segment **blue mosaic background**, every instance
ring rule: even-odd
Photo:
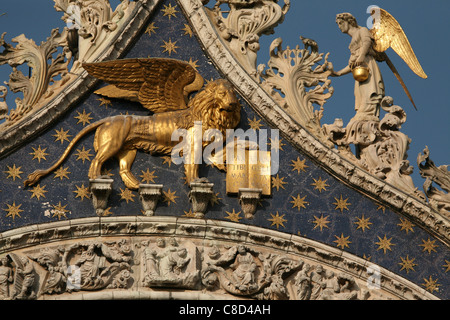
[[[280,146],[280,170],[273,178],[273,196],[262,201],[253,220],[244,219],[237,197],[226,196],[226,175],[214,168],[203,166],[200,174],[213,182],[218,201],[207,211],[206,218],[249,224],[306,237],[341,249],[374,262],[412,281],[441,298],[450,299],[449,284],[450,252],[444,245],[418,226],[414,225],[398,214],[378,204],[344,185],[316,165],[281,137]],[[136,103],[113,99],[106,103],[97,94],[90,94],[78,106],[61,118],[58,123],[10,155],[0,160],[0,232],[24,226],[61,220],[95,216],[91,200],[85,193],[89,184],[87,176],[90,164],[95,155],[93,144],[94,132],[80,141],[62,167],[66,172],[60,178],[53,173],[39,181],[38,188],[23,188],[23,182],[32,171],[48,167],[59,158],[71,139],[86,125],[109,116],[124,114],[148,115],[148,111]],[[195,36],[189,33],[189,25],[175,0],[167,0],[159,6],[147,29],[124,58],[151,57],[168,57],[192,62],[206,80],[222,78],[202,50]],[[155,178],[151,182],[163,184],[165,193],[168,197],[157,206],[156,215],[165,216],[188,216],[190,208],[188,197],[189,188],[184,182],[184,168],[160,157],[153,157],[143,152],[139,152],[131,169],[137,178],[144,178],[144,172],[152,173]],[[126,189],[118,173],[118,164],[116,160],[110,160],[104,165],[105,173],[110,174],[114,181],[108,212],[113,216],[142,215],[138,192]],[[240,128],[246,130],[250,128],[271,129],[261,120],[241,98],[242,107]],[[64,132],[70,135],[68,139],[58,138],[58,132]],[[324,188],[318,188],[317,181],[325,183]],[[303,169],[294,167],[296,163],[304,164]],[[40,157],[36,150],[44,151]]]

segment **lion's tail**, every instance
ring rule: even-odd
[[[58,160],[49,168],[45,170],[37,170],[32,173],[28,175],[28,179],[24,183],[25,186],[31,186],[38,182],[41,178],[47,175],[53,171],[62,164],[69,154],[72,149],[80,139],[90,132],[97,128],[104,123],[106,119],[101,120],[89,125],[80,131],[72,140],[67,147],[64,152]]]

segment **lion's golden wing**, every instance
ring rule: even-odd
[[[427,78],[427,77],[415,54],[407,37],[397,20],[389,13],[385,9],[377,8],[372,11],[372,15],[375,19],[374,27],[370,30],[375,42],[374,49],[379,52],[383,52],[391,47],[406,63],[414,73],[423,78]]]
[[[185,62],[173,59],[159,58],[151,58],[139,59],[127,59],[83,64],[83,67],[87,70],[89,74],[110,84],[110,85],[96,91],[96,93],[113,98],[122,98],[139,102],[146,108],[154,112],[162,112],[182,109],[186,108],[187,95],[191,92],[200,89],[203,85],[203,79],[194,68]]]

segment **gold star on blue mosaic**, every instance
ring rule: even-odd
[[[248,118],[248,123],[251,129],[256,130],[260,130],[261,126],[262,128],[261,119],[256,119],[256,117],[253,117],[253,119]]]
[[[437,283],[438,281],[438,279],[433,279],[432,276],[429,276],[429,279],[424,278],[423,280],[426,281],[422,284],[425,288],[425,289],[431,293],[432,293],[435,291],[439,291],[439,286],[441,285]]]
[[[334,242],[338,245],[336,246],[339,247],[342,249],[349,248],[349,244],[350,244],[353,242],[349,241],[349,239],[350,236],[345,237],[342,232],[341,237],[339,237],[335,235],[336,239],[336,240],[332,242]]]
[[[109,211],[111,210],[111,207],[106,208],[102,213],[102,216],[108,216],[113,215],[113,212]]]
[[[154,170],[151,172],[150,172],[148,167],[145,173],[142,169],[141,171],[142,173],[143,174],[139,176],[142,178],[142,182],[151,183],[149,182],[155,183],[154,179],[159,178],[155,175],[154,174],[156,170]]]
[[[406,270],[407,273],[409,273],[409,271],[415,271],[414,268],[414,267],[418,265],[414,263],[415,259],[416,258],[410,259],[408,255],[404,258],[400,257],[400,258],[402,262],[398,264],[402,266],[401,270],[399,271]]]
[[[47,148],[41,149],[41,148],[40,144],[37,149],[33,147],[32,146],[33,152],[29,153],[30,155],[34,155],[33,156],[32,160],[37,159],[40,164],[41,159],[46,160],[46,156],[49,155],[49,154],[45,152]]]
[[[72,173],[68,171],[68,167],[65,168],[62,166],[54,172],[55,176],[54,175],[54,179],[60,178],[60,180],[63,180],[63,178],[69,179],[68,174]]]
[[[79,119],[78,120],[77,124],[82,123],[83,126],[90,123],[90,119],[91,120],[94,118],[90,117],[91,113],[86,113],[86,112],[84,108],[82,113],[81,113],[77,111],[78,116],[74,117],[75,119]]]
[[[89,188],[84,186],[84,184],[83,183],[80,187],[76,185],[74,186],[78,189],[72,192],[76,193],[75,199],[76,198],[80,198],[81,202],[84,198],[89,199],[90,195]]]
[[[16,216],[20,218],[21,218],[20,213],[24,211],[25,210],[20,209],[20,208],[22,204],[16,205],[14,200],[13,205],[5,204],[9,207],[6,209],[2,209],[7,212],[6,217],[10,217],[14,220]]]
[[[283,139],[280,139],[277,137],[273,138],[269,138],[270,142],[269,145],[272,147],[270,148],[281,150],[279,151],[284,151],[283,148],[286,144],[282,143]]]
[[[169,187],[168,191],[163,191],[164,197],[164,201],[170,206],[171,203],[176,203],[176,198],[180,198],[174,194],[176,194],[176,191],[171,191]]]
[[[280,188],[285,189],[284,184],[286,184],[288,183],[284,181],[284,177],[279,178],[279,174],[277,174],[276,177],[272,177],[272,184],[273,188],[276,188],[278,192]]]
[[[91,149],[86,150],[84,146],[83,146],[82,150],[78,149],[76,151],[78,152],[75,154],[77,157],[76,161],[81,160],[84,164],[85,160],[90,161],[90,157],[94,155],[90,154]]]
[[[227,211],[225,212],[229,215],[225,217],[225,219],[229,219],[230,221],[237,222],[243,218],[240,216],[241,211],[240,211],[236,213],[235,210],[234,208],[231,213]]]
[[[305,164],[306,160],[307,159],[300,160],[299,156],[298,158],[297,156],[297,160],[291,160],[292,164],[290,165],[293,167],[292,171],[298,170],[297,171],[299,174],[301,171],[306,172],[306,168],[308,168],[309,167]]]
[[[177,46],[176,45],[177,41],[172,42],[172,41],[170,38],[169,41],[164,41],[163,39],[164,45],[160,46],[165,49],[164,50],[163,53],[168,52],[169,56],[173,53],[171,52],[177,53],[176,49],[180,48]]]
[[[411,222],[406,219],[404,219],[400,218],[401,223],[396,225],[401,227],[401,231],[405,231],[407,235],[409,231],[414,232],[413,228],[415,225],[411,223]]]
[[[363,232],[365,232],[365,229],[370,229],[370,225],[373,224],[368,220],[370,220],[369,218],[365,218],[363,214],[361,218],[357,218],[358,221],[354,222],[357,226],[357,230],[360,229],[362,229]]]
[[[109,108],[107,107],[112,105],[112,104],[111,100],[108,99],[104,97],[102,97],[96,100],[100,102],[100,105],[98,106],[105,106],[105,108]]]
[[[57,130],[55,130],[56,134],[52,135],[56,138],[55,141],[60,141],[62,145],[63,144],[65,140],[66,141],[70,142],[69,137],[71,137],[72,136],[68,134],[69,130],[65,131],[64,131],[62,127],[59,131]]]
[[[307,196],[305,196],[301,198],[300,195],[297,195],[297,197],[290,196],[294,200],[289,202],[293,204],[293,207],[291,208],[298,208],[298,210],[299,212],[301,208],[305,208],[306,210],[306,206],[304,206],[310,203],[306,201],[305,202],[306,197]]]
[[[129,201],[134,202],[134,198],[135,196],[131,190],[127,188],[124,189],[124,190],[121,188],[119,188],[121,193],[120,192],[121,199],[127,201],[125,202],[129,203]]]
[[[313,178],[314,182],[314,183],[310,184],[315,187],[314,189],[319,191],[321,193],[323,191],[327,191],[326,188],[330,186],[326,183],[328,181],[326,180],[322,180],[322,179],[320,176],[317,180]]]
[[[173,6],[169,3],[169,5],[164,5],[164,8],[160,10],[165,14],[162,16],[167,16],[169,19],[170,21],[171,17],[177,18],[176,17],[176,13],[178,13],[178,11],[176,9],[177,5]]]
[[[192,209],[189,209],[189,211],[184,211],[184,215],[182,215],[182,217],[193,218],[197,217],[196,216],[195,213],[192,212]]]
[[[45,190],[45,185],[41,187],[39,184],[35,186],[34,186],[32,190],[27,190],[32,193],[31,197],[30,198],[31,200],[34,196],[35,197],[38,199],[36,200],[40,200],[40,197],[45,197],[45,192],[46,194],[47,190]]]
[[[284,213],[281,217],[279,214],[279,212],[277,212],[276,215],[270,214],[272,218],[268,219],[267,220],[273,223],[270,225],[273,226],[275,225],[278,230],[281,225],[284,229],[284,222],[288,222],[286,221],[288,220],[284,219],[285,214]]]
[[[191,66],[197,71],[198,66],[199,68],[198,61],[199,60],[195,60],[195,62],[191,57],[188,62],[187,60],[187,63]]]
[[[446,273],[450,271],[450,261],[445,260],[446,265],[445,263],[443,266],[446,270],[445,271]]]
[[[24,173],[21,171],[21,166],[17,167],[16,166],[14,163],[12,167],[8,166],[7,165],[8,169],[9,170],[3,171],[8,174],[7,179],[12,178],[14,182],[16,178],[21,179],[21,178],[20,174]]]
[[[383,239],[380,238],[382,237],[377,236],[379,240],[379,242],[374,243],[376,244],[380,247],[376,250],[383,250],[384,254],[386,254],[387,250],[392,251],[391,246],[393,246],[396,244],[391,243],[392,238],[388,239],[387,238],[385,234]]]
[[[188,24],[184,24],[184,28],[181,30],[185,32],[184,33],[183,35],[189,35],[189,37],[192,37],[193,36],[193,32],[191,28]]]
[[[430,238],[427,239],[429,240],[424,241],[426,240],[422,239],[423,244],[420,245],[418,245],[423,247],[423,252],[427,251],[429,255],[432,251],[434,252],[438,252],[434,249],[439,246],[435,245],[436,240],[430,240]]]
[[[163,164],[166,164],[167,163],[170,169],[172,162],[173,164],[172,159],[172,157],[168,156],[164,156],[160,158],[164,159],[163,160]]]
[[[212,198],[211,196],[210,202],[211,206],[215,206],[213,205],[219,204],[220,200],[221,200],[223,199],[219,197],[219,192],[217,193],[213,193]]]
[[[341,194],[340,199],[334,198],[337,201],[333,203],[336,207],[335,210],[340,210],[342,213],[345,210],[349,211],[348,206],[352,205],[349,203],[347,203],[348,199],[348,198],[344,200],[342,196]]]
[[[328,221],[329,216],[324,217],[323,215],[323,213],[319,219],[316,215],[315,217],[314,215],[315,221],[312,222],[315,224],[315,225],[313,229],[314,230],[318,228],[319,228],[322,233],[324,227],[325,228],[329,228],[328,223],[329,225],[330,221]]]
[[[58,217],[58,219],[59,221],[62,217],[67,218],[67,217],[66,213],[70,212],[70,211],[66,209],[67,205],[67,204],[63,206],[60,201],[58,204],[59,205],[52,205],[53,207],[53,212],[52,210],[53,216],[51,217]]]
[[[153,22],[149,24],[146,29],[145,32],[146,33],[150,36],[154,33],[155,35],[156,33],[156,29],[158,29],[160,28],[155,26],[155,22]]]

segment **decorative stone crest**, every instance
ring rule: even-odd
[[[278,1],[270,0],[253,0],[249,1],[237,0],[217,0],[213,9],[208,11],[219,32],[222,39],[249,74],[256,76],[256,63],[257,53],[260,49],[259,40],[260,36],[264,34],[272,34],[275,27],[284,20],[284,16],[290,8],[290,1],[285,0],[283,8],[278,5]],[[230,11],[220,9],[223,4],[228,5]]]

